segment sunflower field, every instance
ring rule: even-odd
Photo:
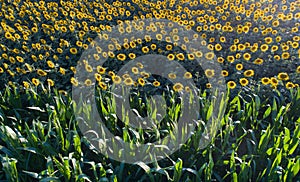
[[[152,181],[300,181],[300,31],[300,0],[117,0],[0,0],[0,181]]]

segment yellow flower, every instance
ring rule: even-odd
[[[293,88],[294,87],[296,86],[291,82],[287,82],[286,84],[286,88],[289,89]]]
[[[185,80],[186,79],[188,79],[192,78],[192,74],[190,72],[186,72],[184,75]]]
[[[38,69],[37,72],[38,75],[41,76],[46,76],[48,74],[46,72],[40,69]]]
[[[72,84],[72,85],[77,86],[78,86],[78,80],[76,78],[72,77],[70,80]]]
[[[91,86],[92,85],[92,81],[90,79],[86,79],[84,83],[86,86]]]
[[[168,60],[172,61],[172,60],[176,59],[175,58],[174,54],[168,54],[167,56]]]
[[[248,85],[249,81],[245,78],[241,78],[239,81],[242,86],[244,86]]]
[[[116,75],[117,76],[113,76],[112,79],[112,81],[116,84],[120,84],[122,81],[121,77]]]
[[[100,85],[101,89],[106,90],[107,89],[107,85],[103,82],[99,82],[99,87]]]
[[[125,85],[128,85],[126,86],[131,85],[133,84],[133,80],[129,77],[130,78],[126,78],[124,81]]]
[[[216,44],[215,46],[215,50],[218,51],[222,50],[222,46],[220,44]]]
[[[146,85],[145,84],[145,80],[142,78],[138,78],[138,83],[142,86]]]
[[[85,67],[86,71],[90,73],[93,72],[93,69],[91,65],[86,64]]]
[[[287,73],[283,72],[282,72],[278,74],[278,79],[281,80],[285,80],[283,81],[289,80],[289,75]]]
[[[117,55],[117,59],[121,61],[124,61],[126,59],[126,55],[121,53]]]
[[[51,79],[47,79],[47,81],[50,86],[54,86],[54,81]]]
[[[235,59],[234,56],[230,55],[228,56],[227,57],[227,61],[231,63],[233,63]]]
[[[97,81],[101,81],[102,79],[102,78],[101,74],[97,73],[95,73],[94,76]]]
[[[229,75],[227,74],[229,74],[227,70],[222,70],[221,72],[222,76],[224,76],[225,77]]]
[[[184,54],[180,53],[178,54],[176,54],[177,59],[181,61],[183,61],[185,57],[184,58]]]
[[[281,56],[283,60],[284,59],[288,59],[290,56],[289,52],[283,52]]]
[[[60,66],[59,72],[63,75],[65,75],[65,69],[61,67]]]
[[[262,52],[266,52],[268,50],[269,46],[267,44],[263,44],[263,46],[262,44],[260,48]]]
[[[244,55],[243,53],[243,58],[247,61],[249,61],[251,58],[251,54],[247,53],[245,53]]]
[[[147,46],[143,46],[145,47],[142,47],[142,52],[146,54],[147,53],[149,52],[149,48]]]
[[[181,83],[175,83],[173,86],[173,90],[177,92],[178,92],[182,91],[184,87],[183,86]]]
[[[244,72],[244,76],[248,77],[252,77],[254,74],[254,70],[249,69],[251,70],[247,70]]]
[[[78,52],[76,48],[71,48],[70,51],[71,54],[77,54],[77,52]]]
[[[128,55],[130,59],[135,59],[136,58],[136,54],[132,53],[128,53],[130,54]]]
[[[139,71],[137,67],[132,67],[131,71],[132,69],[132,73],[137,74],[139,73]]]
[[[240,70],[239,71],[243,69],[243,65],[239,63],[237,64],[236,65],[236,70]]]
[[[168,76],[170,79],[175,79],[176,78],[176,74],[174,73],[169,73]]]
[[[206,88],[209,88],[207,89],[211,88],[212,88],[212,87],[211,83],[206,83]]]
[[[40,83],[39,79],[33,78],[32,79],[32,83],[36,86],[38,86]]]
[[[270,81],[272,82],[270,83],[274,86],[277,86],[278,84],[278,80],[274,77],[272,77]]]
[[[104,68],[101,66],[97,66],[97,72],[101,74],[104,74],[106,72],[106,68]]]
[[[254,65],[255,64],[259,65],[263,63],[263,59],[259,58],[258,58],[254,61]]]
[[[212,60],[214,57],[214,53],[213,52],[209,52],[205,54],[205,58],[209,60]]]
[[[296,71],[299,75],[300,71],[300,67],[299,65],[296,69]]]
[[[267,77],[263,77],[261,80],[262,84],[267,85],[269,84],[271,80]]]
[[[20,56],[16,56],[17,61],[21,63],[25,62],[23,61],[25,60],[21,57]]]
[[[156,87],[160,86],[160,82],[159,81],[155,81],[154,80],[153,85]]]
[[[55,67],[54,63],[51,61],[47,61],[47,63],[48,67],[53,68]]]
[[[27,81],[23,81],[23,84],[26,89],[27,89],[31,86],[30,85]]]
[[[236,83],[233,81],[229,81],[227,84],[230,89],[234,89],[236,87]]]
[[[205,75],[209,78],[213,77],[215,74],[213,69],[206,69],[205,71]]]

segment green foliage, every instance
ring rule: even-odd
[[[182,147],[169,157],[151,164],[140,162],[133,164],[120,163],[107,158],[94,149],[90,144],[80,133],[73,112],[73,106],[70,97],[62,95],[57,92],[52,93],[48,92],[37,94],[34,89],[30,89],[21,94],[19,89],[8,88],[1,93],[0,110],[1,116],[0,139],[0,179],[11,181],[128,181],[136,180],[157,181],[167,180],[172,181],[243,181],[248,180],[271,181],[292,181],[299,179],[300,161],[299,148],[300,132],[300,120],[295,107],[300,103],[300,89],[294,89],[290,92],[291,102],[279,99],[280,95],[262,99],[258,91],[248,94],[242,93],[229,100],[224,116],[221,122],[221,129],[207,146],[202,150],[200,141],[206,121],[209,119],[212,111],[211,102],[206,93],[202,94],[200,116],[206,119],[198,122],[199,126],[194,133]],[[148,139],[143,131],[135,131],[128,127],[119,125],[114,115],[115,109],[114,100],[107,100],[105,105],[99,105],[104,115],[110,123],[109,127],[123,132],[122,138],[129,142],[144,142]],[[26,99],[28,105],[20,104],[22,99]],[[153,132],[148,134],[158,135],[161,131]],[[174,104],[173,112],[177,112]]]

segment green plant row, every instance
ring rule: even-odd
[[[34,87],[24,90],[8,87],[0,95],[0,180],[11,181],[127,181],[238,181],[296,181],[300,179],[299,173],[300,167],[300,121],[299,117],[300,101],[300,89],[291,89],[289,95],[289,102],[278,92],[274,92],[271,96],[262,98],[258,89],[249,94],[245,92],[239,94],[228,101],[226,111],[221,120],[221,129],[216,131],[216,135],[210,143],[204,148],[200,147],[203,127],[211,116],[212,102],[209,98],[209,94],[204,93],[199,96],[201,109],[200,114],[203,119],[199,119],[198,127],[184,145],[177,151],[164,159],[148,164],[141,162],[134,164],[121,163],[110,159],[98,152],[81,133],[78,127],[78,119],[74,114],[74,103],[71,96],[61,94],[57,91],[52,92],[46,88],[42,93]],[[105,116],[110,116],[110,124],[109,128],[123,131],[121,138],[128,142],[144,142],[148,139],[145,134],[152,134],[156,137],[155,130],[147,132],[140,131],[134,132],[125,125],[121,127],[112,116],[115,111],[113,104],[100,105],[101,109]],[[176,104],[170,108],[170,115],[176,117]],[[146,111],[152,113],[151,108],[147,106]]]

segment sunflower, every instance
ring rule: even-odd
[[[70,80],[70,82],[73,84],[71,85],[78,86],[78,80],[76,78],[72,77]]]
[[[222,57],[218,57],[217,59],[218,63],[223,63],[224,62],[224,58]]]
[[[126,59],[126,55],[122,53],[121,53],[117,55],[117,59],[121,61],[124,61]]]
[[[49,68],[54,68],[55,66],[53,62],[51,61],[47,61],[47,64]]]
[[[156,87],[160,86],[160,82],[156,80],[152,83],[155,87]]]
[[[194,60],[195,58],[194,54],[188,54],[188,59],[190,60]]]
[[[187,79],[191,79],[192,78],[192,74],[189,72],[187,72],[184,74],[184,78]]]
[[[169,73],[168,76],[170,79],[176,79],[176,74],[174,73]]]
[[[244,76],[249,77],[255,76],[254,75],[254,70],[249,69],[251,70],[247,70],[244,72]]]
[[[97,73],[95,73],[94,76],[97,81],[101,81],[102,79],[102,78],[101,74]]]
[[[209,88],[213,88],[212,87],[211,83],[206,83],[206,88],[211,89]]]
[[[132,58],[132,60],[136,58],[136,54],[134,53],[129,53],[128,55],[131,60]]]
[[[243,69],[243,64],[239,63],[237,64],[236,65],[236,70],[240,71],[241,70]]]
[[[278,50],[278,46],[277,45],[273,45],[271,48],[271,51],[274,52]]]
[[[101,89],[106,90],[107,89],[107,85],[103,82],[99,82],[99,84],[97,85],[99,85]]]
[[[36,86],[38,86],[40,83],[39,79],[35,78],[32,78],[32,83]]]
[[[54,81],[51,79],[47,79],[48,85],[52,87],[54,86]]]
[[[296,69],[296,71],[299,75],[300,73],[300,67],[299,65]]]
[[[235,52],[237,50],[237,46],[235,45],[231,45],[229,49],[230,49],[231,52]]]
[[[288,74],[284,72],[280,72],[278,75],[278,79],[281,80],[285,80],[283,81],[289,80],[289,75]]]
[[[76,53],[77,55],[77,51],[78,52],[76,48],[71,48],[70,51],[70,53],[75,55]],[[62,54],[62,51],[61,52]]]
[[[142,47],[142,52],[145,54],[149,52],[149,48],[147,46],[143,46],[145,47]]]
[[[133,81],[130,77],[128,79],[127,77],[124,81],[125,85],[130,86],[128,85],[133,85],[134,82]]]
[[[142,78],[138,78],[138,84],[142,86],[146,85],[145,84],[145,80]]]
[[[267,85],[269,84],[271,80],[267,77],[265,77],[261,78],[261,80],[262,84]]]
[[[25,62],[23,61],[25,60],[21,57],[20,56],[16,56],[17,61],[21,63]]]
[[[215,56],[213,52],[209,52],[205,54],[205,58],[209,60],[212,60],[214,57]]]
[[[215,50],[218,51],[222,50],[222,46],[220,44],[216,44],[215,46]]]
[[[235,60],[234,56],[230,55],[228,56],[227,57],[227,61],[231,63],[233,63]]]
[[[181,83],[175,83],[173,86],[173,90],[177,92],[178,92],[182,91],[184,87],[183,86]]]
[[[120,84],[122,81],[121,77],[117,75],[112,77],[112,81],[116,84]]]
[[[226,70],[222,70],[221,73],[223,77],[225,77],[229,75],[228,71]]]
[[[270,37],[267,37],[264,39],[267,44],[271,44],[273,41],[274,40]]]
[[[61,67],[60,66],[59,72],[63,75],[65,75],[65,69]]]
[[[264,59],[258,58],[256,60],[255,58],[254,64],[260,65],[263,64],[264,61],[262,60]]]
[[[230,89],[234,89],[236,87],[236,83],[233,81],[229,81],[227,84],[227,85]]]
[[[285,86],[286,86],[287,89],[290,89],[295,87],[295,85],[291,82],[287,82]]]
[[[26,89],[28,89],[30,86],[29,82],[25,81],[23,81],[23,84]]]
[[[87,64],[85,66],[85,70],[90,73],[93,72],[93,67],[91,65]]]
[[[239,81],[242,86],[244,86],[248,85],[249,81],[245,78],[241,78]]]
[[[86,79],[84,83],[86,86],[91,86],[92,85],[92,81],[90,79]]]
[[[131,73],[138,74],[139,73],[139,69],[136,67],[132,67],[131,71],[133,72]]]
[[[282,59],[288,59],[290,56],[289,52],[283,52],[281,56]]]
[[[277,86],[278,84],[278,80],[274,77],[273,76],[270,80],[270,82],[273,86]]]
[[[37,72],[38,75],[41,76],[46,76],[48,74],[46,72],[41,69],[38,69]]]
[[[251,54],[247,53],[243,54],[243,56],[244,60],[249,61],[251,58]]]
[[[205,75],[209,78],[213,77],[215,74],[214,70],[212,69],[206,69],[205,71]]]
[[[270,47],[266,44],[262,44],[260,48],[262,52],[266,52],[269,48]]]
[[[203,55],[204,54],[200,51],[196,51],[195,54],[195,55],[197,58],[201,58]]]
[[[186,58],[185,57],[183,53],[180,53],[176,54],[177,59],[181,61],[182,61]]]
[[[104,74],[106,72],[106,68],[105,68],[101,66],[97,66],[97,72],[101,74]]]

